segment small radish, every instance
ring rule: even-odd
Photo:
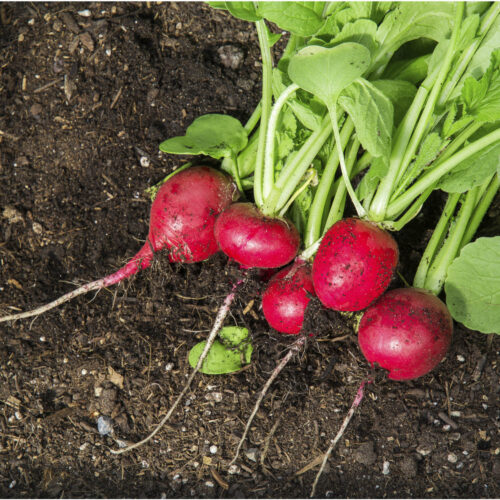
[[[453,326],[451,315],[443,302],[433,294],[423,289],[408,288],[392,290],[386,293],[365,311],[360,322],[358,338],[361,349],[366,359],[373,365],[377,365],[389,371],[388,378],[395,380],[410,380],[427,374],[444,358],[451,341]]]
[[[218,251],[218,247],[214,237],[214,224],[218,215],[233,202],[238,195],[236,187],[230,178],[222,172],[206,166],[199,166],[186,169],[169,178],[160,188],[151,206],[149,234],[146,243],[128,263],[116,272],[98,280],[85,284],[50,303],[30,311],[1,317],[0,322],[34,316],[40,314],[91,290],[98,290],[120,282],[124,279],[149,266],[156,251],[168,249],[170,261],[183,262],[198,262],[206,259]]]
[[[278,272],[270,281],[262,297],[262,304],[264,315],[270,326],[281,333],[292,334],[298,334],[302,328],[306,308],[310,300],[310,296],[315,296],[312,280],[310,264],[298,258],[293,264]]]
[[[244,268],[277,268],[287,264],[296,256],[300,243],[300,236],[294,225],[289,221],[283,218],[264,216],[256,206],[250,203],[235,203],[220,214],[215,224],[215,237],[221,250]]]
[[[340,311],[358,311],[363,309],[375,300],[387,289],[398,262],[399,254],[397,244],[390,234],[383,230],[373,223],[355,218],[348,218],[335,223],[326,233],[322,240],[313,263],[312,274],[315,290],[318,297],[325,306]]]

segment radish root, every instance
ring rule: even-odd
[[[305,343],[305,337],[301,336],[291,345],[287,354],[281,360],[273,371],[260,393],[253,410],[247,422],[243,435],[240,440],[234,457],[229,465],[233,465],[238,457],[249,430],[252,422],[258,410],[263,399],[272,383],[290,360],[294,354],[298,352]]]
[[[367,382],[369,383],[369,381],[363,381],[360,385],[357,392],[356,396],[336,436],[331,442],[330,446],[325,454],[319,471],[317,474],[312,487],[310,498],[314,497],[317,484],[322,474],[332,451],[344,433],[357,408],[361,402],[364,396],[364,388]]]
[[[154,430],[144,439],[134,444],[118,450],[110,450],[112,454],[117,455],[122,454],[137,448],[149,442],[161,429],[167,422],[182,399],[189,389],[194,378],[200,369],[210,350],[220,330],[225,319],[229,312],[231,304],[235,298],[236,290],[245,280],[245,278],[236,283],[233,287],[231,292],[225,299],[223,304],[219,309],[213,326],[201,355],[196,366],[192,372],[181,392],[165,416]]]

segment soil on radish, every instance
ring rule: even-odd
[[[188,266],[169,263],[166,255],[158,255],[152,267],[131,280],[93,296],[80,297],[41,318],[0,326],[0,491],[2,497],[273,497],[307,497],[318,468],[295,474],[325,451],[340,425],[362,379],[371,374],[351,331],[352,319],[320,309],[315,298],[308,307],[305,326],[316,332],[302,357],[293,359],[276,381],[256,417],[234,474],[226,469],[260,389],[293,338],[270,331],[259,308],[259,282],[253,279],[240,291],[227,322],[249,327],[255,347],[251,366],[236,375],[218,377],[199,375],[190,394],[170,423],[153,442],[129,454],[116,457],[108,453],[115,441],[96,432],[99,415],[111,417],[116,438],[133,442],[147,436],[180,391],[188,373],[187,352],[207,335],[220,303],[242,272],[219,253],[208,261]],[[221,111],[246,120],[259,98],[258,46],[253,28],[203,4],[11,4],[0,4],[0,303],[23,309],[49,301],[75,285],[67,280],[85,281],[117,269],[140,248],[148,227],[149,201],[143,191],[181,163],[178,158],[157,154],[160,141],[183,132],[197,115]],[[458,327],[446,360],[430,374],[413,382],[394,383],[378,375],[329,462],[316,491],[321,497],[500,497],[498,386],[500,378],[499,341]],[[409,280],[443,205],[438,195],[398,239],[401,256],[400,272]],[[498,227],[498,201],[482,226],[483,235]],[[234,70],[227,61],[227,54],[242,64]],[[403,286],[396,277],[391,287]],[[88,9],[90,17],[77,14]]]

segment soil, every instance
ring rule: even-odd
[[[152,267],[119,286],[77,299],[40,317],[0,326],[0,497],[220,497],[308,497],[318,466],[300,471],[325,452],[349,408],[361,381],[372,375],[359,350],[350,320],[312,304],[308,326],[314,325],[316,336],[309,337],[302,353],[291,360],[265,397],[236,466],[228,467],[257,395],[273,368],[294,339],[271,332],[259,310],[259,281],[239,292],[226,323],[249,327],[254,347],[251,365],[238,373],[224,376],[197,375],[192,388],[166,427],[151,442],[125,455],[112,455],[118,441],[134,443],[152,431],[178,395],[190,371],[186,356],[193,345],[207,337],[218,309],[239,271],[220,254],[198,265],[171,264],[160,253]],[[245,122],[260,98],[259,50],[253,26],[200,3],[2,3],[0,9],[0,305],[4,312],[30,309],[51,300],[75,286],[114,271],[138,250],[147,232],[149,200],[145,190],[181,164],[184,159],[158,153],[160,141],[182,133],[194,118],[206,113],[227,113]],[[500,497],[499,340],[456,326],[451,350],[436,370],[417,381],[395,383],[378,374],[331,458],[316,490],[319,497]],[[411,277],[443,202],[436,196],[425,211],[398,236],[402,256],[401,274]],[[97,418],[105,416],[114,429],[112,436],[98,433]],[[491,211],[481,229],[484,235],[498,225],[498,216]]]

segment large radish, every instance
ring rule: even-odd
[[[217,216],[237,198],[238,192],[234,183],[226,174],[206,166],[198,166],[183,170],[166,181],[159,190],[151,206],[149,233],[145,244],[122,268],[110,275],[84,285],[64,295],[50,303],[30,311],[1,317],[0,322],[35,316],[49,310],[82,294],[118,283],[150,265],[155,252],[166,249],[171,261],[192,263],[205,260],[219,250],[214,237],[214,224]]]
[[[398,262],[399,254],[397,244],[390,234],[373,223],[355,218],[348,218],[335,223],[326,233],[322,240],[314,260],[312,273],[315,291],[321,302],[327,307],[340,311],[358,311],[365,308],[382,294],[388,287]]]

